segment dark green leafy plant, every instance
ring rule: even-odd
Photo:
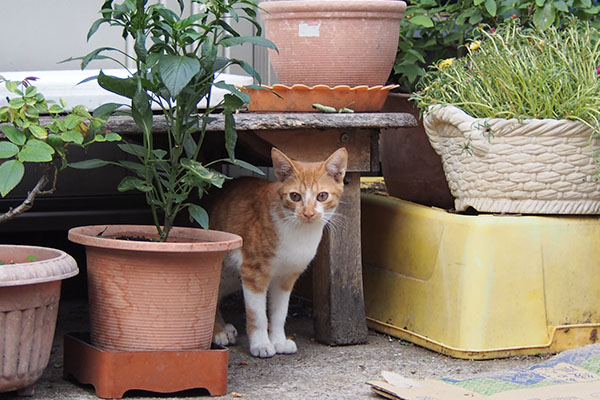
[[[36,196],[54,193],[56,186],[58,172],[67,167],[67,150],[71,145],[86,148],[93,143],[122,140],[117,133],[105,131],[104,124],[106,115],[102,113],[103,109],[99,109],[94,114],[90,114],[83,105],[75,106],[70,113],[65,110],[66,105],[62,99],[60,105],[47,100],[31,83],[35,78],[27,78],[21,82],[7,80],[0,76],[0,83],[4,83],[8,91],[17,96],[9,100],[7,106],[0,107],[0,121],[4,137],[0,139],[0,196],[5,197],[21,182],[25,174],[26,167],[39,166],[40,174],[38,181],[21,204],[0,215],[0,223],[26,211],[32,207]],[[49,115],[48,122],[42,122],[39,115]]]
[[[400,42],[391,80],[400,84],[404,91],[412,92],[418,79],[424,75],[428,66],[440,59],[463,56],[465,39],[472,35],[473,29],[482,24],[494,27],[508,19],[517,18],[523,26],[535,27],[543,31],[552,26],[563,26],[568,19],[574,17],[588,21],[596,27],[600,27],[600,6],[596,0],[464,0],[449,1],[425,0],[407,0],[408,6],[400,28]]]
[[[131,99],[129,112],[142,133],[142,144],[127,143],[120,146],[122,150],[136,157],[140,162],[122,161],[117,163],[134,174],[125,178],[118,187],[119,191],[138,190],[145,193],[147,202],[151,209],[160,239],[165,241],[177,215],[186,208],[192,220],[207,228],[208,218],[205,209],[187,200],[194,190],[201,197],[212,186],[221,187],[227,177],[212,167],[215,163],[224,161],[243,167],[260,171],[235,157],[234,150],[237,138],[233,114],[244,104],[249,102],[249,95],[219,79],[219,74],[232,65],[238,65],[260,82],[260,77],[247,62],[219,55],[219,49],[249,43],[276,49],[273,44],[260,36],[261,28],[256,18],[256,4],[249,0],[230,0],[192,1],[200,4],[201,12],[184,18],[184,0],[178,0],[179,14],[161,4],[149,4],[144,0],[126,0],[119,4],[106,0],[101,10],[102,17],[93,23],[88,34],[89,39],[102,24],[120,27],[124,38],[132,38],[136,55],[130,56],[115,48],[101,47],[83,57],[79,57],[83,69],[93,60],[109,58],[124,66],[113,54],[126,55],[136,64],[128,78],[122,79],[100,73],[96,79],[103,88]],[[225,146],[229,157],[204,164],[198,158],[211,116],[218,109],[223,111],[225,124]],[[153,135],[153,104],[161,110],[166,122],[166,146],[160,147]],[[257,28],[256,36],[241,36],[229,22],[248,20]],[[211,92],[214,87],[228,91],[220,103],[211,107]],[[76,165],[83,168],[105,164],[102,160]],[[206,100],[206,108],[200,113],[197,104]]]

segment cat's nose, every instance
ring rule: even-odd
[[[315,216],[315,212],[313,211],[304,211],[303,214],[305,218],[309,220],[313,218]]]

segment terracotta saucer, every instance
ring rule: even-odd
[[[375,112],[380,111],[390,90],[399,86],[398,85],[376,86],[368,86],[364,85],[353,87],[343,85],[332,87],[325,85],[308,86],[300,84],[289,86],[277,84],[271,86],[262,86],[262,88],[253,88],[243,87],[242,90],[250,94],[249,112],[318,112],[312,104],[319,104],[337,109],[344,108],[349,108],[357,112]]]

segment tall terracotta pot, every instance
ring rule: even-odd
[[[32,386],[41,376],[49,361],[56,324],[62,279],[74,276],[78,273],[77,264],[71,256],[60,250],[34,246],[0,245],[0,259],[8,264],[0,265],[0,339],[0,358],[2,365],[0,376],[0,392],[20,390],[25,394],[30,394],[33,390]]]
[[[167,242],[158,242],[118,239],[122,237],[136,238],[143,237],[148,238],[157,236],[155,226],[110,225],[106,226],[89,226],[74,228],[69,231],[69,240],[86,246],[90,319],[90,333],[92,345],[107,351],[139,351],[204,350],[210,347],[216,309],[222,260],[228,251],[241,247],[242,241],[241,237],[229,233],[192,228],[173,228]]]
[[[284,85],[303,84],[310,86],[321,84],[332,86],[341,85],[355,86],[360,85],[376,86],[385,84],[390,74],[396,55],[399,37],[399,28],[406,6],[406,2],[395,0],[363,0],[359,1],[335,0],[322,1],[308,0],[287,0],[283,1],[268,1],[260,3],[266,38],[275,43],[278,48],[278,52],[270,50],[270,59],[279,83]]]
[[[380,150],[383,174],[388,192],[392,196],[420,204],[448,209],[454,207],[454,198],[450,192],[440,157],[431,146],[418,111],[408,100],[410,94],[394,93],[388,95],[382,111],[387,112],[403,112],[413,114],[418,122],[418,126],[413,128],[398,128],[384,130],[380,136]]]

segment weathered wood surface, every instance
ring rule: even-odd
[[[344,345],[366,343],[368,334],[363,297],[361,250],[360,241],[360,172],[347,173],[345,187],[343,196],[337,211],[339,220],[326,230],[312,265],[313,308],[316,340],[331,345]]]
[[[417,122],[412,114],[404,113],[270,113],[241,113],[235,115],[236,127],[237,131],[253,131],[307,129],[339,129],[366,128],[385,129],[416,126]],[[109,129],[124,135],[140,133],[132,118],[125,116],[115,116],[110,118],[107,124]],[[208,131],[224,131],[224,119],[222,114],[214,114],[214,120],[208,126]],[[158,132],[167,130],[163,115],[155,115],[153,121],[153,131]]]

